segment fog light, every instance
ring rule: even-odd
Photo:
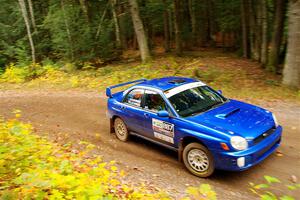
[[[245,166],[245,157],[241,157],[237,159],[237,163],[238,167],[242,167]]]

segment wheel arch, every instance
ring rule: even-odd
[[[115,133],[114,124],[115,119],[118,118],[122,119],[124,121],[121,117],[117,115],[113,115],[110,119],[110,133]]]
[[[208,149],[207,145],[204,142],[197,138],[192,136],[186,136],[182,138],[181,138],[179,142],[178,151],[178,159],[181,163],[182,161],[182,157],[183,151],[186,146],[191,143],[198,143],[204,146]]]

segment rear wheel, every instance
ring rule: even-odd
[[[117,117],[114,121],[114,127],[116,135],[118,139],[124,142],[128,140],[129,135],[128,130],[126,126],[126,125],[122,119],[118,118]]]
[[[185,167],[193,174],[199,177],[207,177],[211,175],[214,171],[214,162],[213,157],[209,150],[204,146],[198,143],[190,143],[184,148],[183,153],[183,159]]]

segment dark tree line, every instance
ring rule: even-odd
[[[295,79],[299,82],[291,84],[287,77],[291,77],[289,68],[293,67],[299,71],[299,65],[295,67],[294,55],[299,55],[299,45],[294,45],[298,40],[299,25],[296,25],[299,13],[299,0],[290,0],[289,5],[287,0],[160,0],[47,0],[43,1],[21,0],[0,0],[2,6],[0,10],[0,65],[4,66],[10,62],[24,63],[39,62],[48,59],[55,61],[68,61],[80,63],[87,62],[97,63],[109,60],[119,59],[122,52],[128,49],[139,49],[142,61],[147,61],[151,59],[151,51],[157,46],[163,46],[166,52],[174,51],[180,57],[185,50],[197,50],[201,47],[211,47],[222,48],[226,51],[234,51],[246,58],[257,60],[265,69],[275,73],[281,73],[286,53],[288,51],[286,70],[284,70],[285,82],[290,85],[299,86],[300,75]],[[288,24],[288,14],[290,19]]]

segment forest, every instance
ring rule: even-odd
[[[122,60],[124,52],[131,50],[139,50],[139,54],[143,63],[150,61],[155,55],[158,50],[178,56],[184,56],[186,51],[204,51],[208,48],[216,48],[221,49],[225,52],[233,52],[239,56],[259,62],[264,69],[272,73],[283,75],[283,83],[293,87],[300,87],[300,67],[299,60],[300,32],[299,28],[300,14],[300,3],[296,0],[236,0],[164,0],[160,1],[156,0],[55,0],[40,1],[25,0],[11,1],[1,0],[0,37],[0,73],[4,71],[6,66],[10,63],[15,63],[18,67],[28,66],[34,63],[43,63],[49,61],[57,63],[71,62],[75,64],[77,69],[81,69],[87,62],[97,68],[114,61]]]
[[[151,200],[162,199],[202,200],[233,199],[291,200],[300,199],[300,133],[300,0],[0,0],[0,199],[147,199]],[[125,85],[116,89],[111,86],[136,80],[155,79],[167,76],[198,79],[215,90],[217,95],[226,97],[226,102],[208,107],[209,109],[189,117],[176,117],[168,113],[160,120],[178,120],[179,124],[165,123],[173,126],[173,138],[182,135],[180,131],[193,133],[192,137],[178,138],[178,148],[165,148],[168,141],[162,146],[131,135],[128,142],[119,141],[117,134],[110,134],[118,126],[129,135],[126,124],[117,126],[115,118],[109,119],[109,109],[114,107],[107,102],[113,98],[109,89],[114,88],[113,94],[124,94],[123,102],[132,90]],[[206,148],[199,135],[217,139],[213,151],[220,151],[231,157],[217,157],[220,162],[239,166],[238,159],[242,158],[251,169],[240,168],[236,172],[217,170],[210,178],[200,178],[185,170],[183,163],[185,158],[180,152],[189,152],[186,147],[191,144]],[[153,120],[148,114],[160,116],[143,106],[135,108],[143,111],[140,122],[129,118],[143,129]],[[179,126],[184,122],[190,125],[196,124],[217,134],[212,135]],[[246,150],[234,148],[231,139],[241,134]],[[125,110],[129,115],[134,116],[134,111]],[[106,87],[111,95],[104,96]],[[167,84],[182,84],[173,80]],[[271,141],[279,133],[276,143]],[[200,121],[187,121],[190,117]],[[236,152],[239,158],[235,160],[233,156]],[[253,132],[261,134],[254,137]],[[272,148],[265,143],[272,143]]]

